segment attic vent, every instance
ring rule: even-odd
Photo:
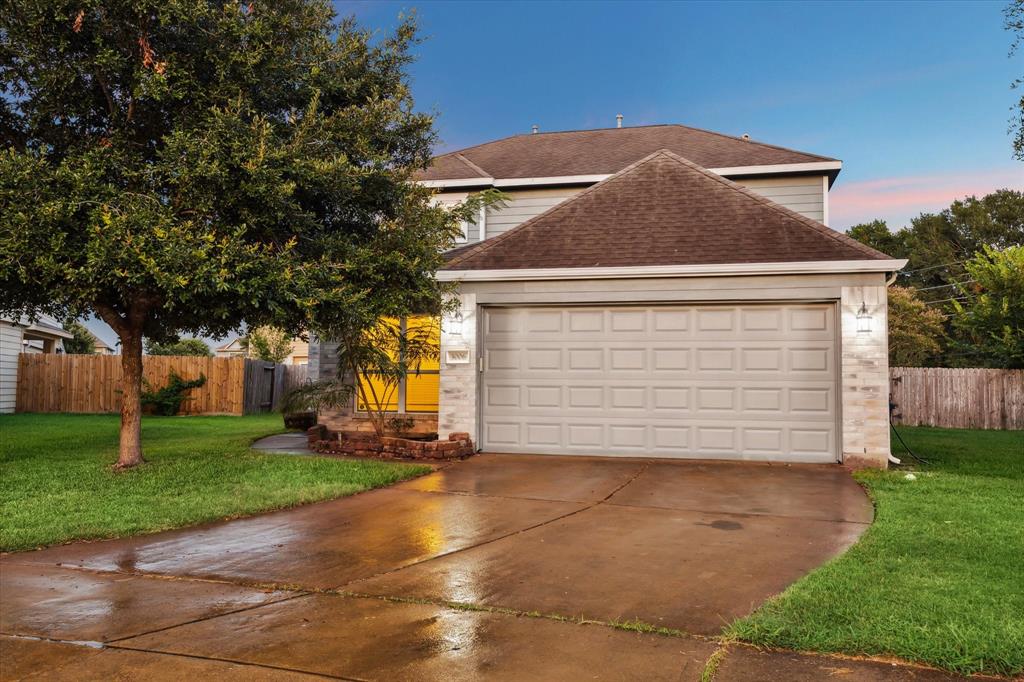
[[[616,128],[622,128],[623,116],[621,113],[616,115]]]
[[[751,139],[749,134],[745,133],[741,136],[743,140],[749,140]]]
[[[532,134],[537,134],[539,131],[539,125],[535,124],[532,127]]]

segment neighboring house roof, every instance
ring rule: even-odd
[[[511,230],[493,238],[448,252],[445,270],[533,269],[826,261],[890,260],[886,255],[780,205],[663,148]]]
[[[89,333],[93,340],[94,348],[97,353],[113,354],[113,348],[107,344],[94,333],[90,330]]]
[[[839,162],[835,159],[682,125],[658,125],[518,135],[438,156],[428,169],[417,174],[415,180],[436,181],[476,178],[485,179],[542,178],[614,174],[630,164],[660,149],[666,149],[706,168],[716,169],[830,162]]]
[[[245,349],[241,342],[241,338],[236,338],[222,345],[215,349],[215,352],[245,352]]]

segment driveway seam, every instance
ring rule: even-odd
[[[277,600],[212,614],[154,629],[108,640],[105,644],[110,645],[132,639],[210,620],[224,616],[247,612],[268,606],[280,604],[310,595],[310,592],[299,592]]]
[[[427,563],[438,559],[450,557],[456,554],[484,546],[524,533],[534,530],[589,510],[604,503],[614,495],[631,483],[648,468],[648,462],[643,462],[635,474],[623,483],[615,488],[604,498],[596,502],[586,503],[584,507],[530,526],[513,531],[495,538],[474,544],[388,570],[369,576],[348,581],[327,589],[340,591],[345,587],[352,584],[373,579]]]

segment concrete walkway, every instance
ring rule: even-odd
[[[292,454],[313,455],[313,451],[309,449],[308,445],[307,434],[300,432],[288,432],[290,433],[279,434],[262,438],[254,442],[251,447],[256,450],[267,452],[283,454]]]
[[[0,562],[0,676],[4,679],[180,679],[193,676],[253,680],[325,678],[354,680],[591,679],[698,680],[707,666],[717,666],[716,681],[751,680],[951,680],[957,677],[905,666],[723,646],[717,637],[724,627],[855,541],[871,520],[872,509],[861,489],[838,467],[483,455],[392,488],[261,516],[135,538],[72,545],[6,556]],[[682,632],[674,636],[633,632],[622,627],[631,621]]]

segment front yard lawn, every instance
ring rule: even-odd
[[[156,531],[343,496],[386,485],[430,471],[428,467],[373,461],[355,461],[256,453],[248,447],[258,437],[283,431],[280,414],[235,417],[144,417],[143,422],[143,450],[148,463],[135,470],[117,473],[110,468],[117,458],[118,415],[88,415],[26,414],[0,416],[0,551],[14,551],[80,539],[106,538]]]
[[[749,617],[731,625],[731,635],[756,644],[793,649],[854,654],[893,655],[963,673],[982,672],[1009,675],[1024,673],[1024,431],[1011,432],[900,427],[900,432],[911,448],[930,463],[916,464],[896,442],[893,454],[905,460],[900,470],[864,472],[855,475],[876,501],[876,520],[860,541],[846,553],[803,579]],[[905,478],[913,470],[916,480]]]

